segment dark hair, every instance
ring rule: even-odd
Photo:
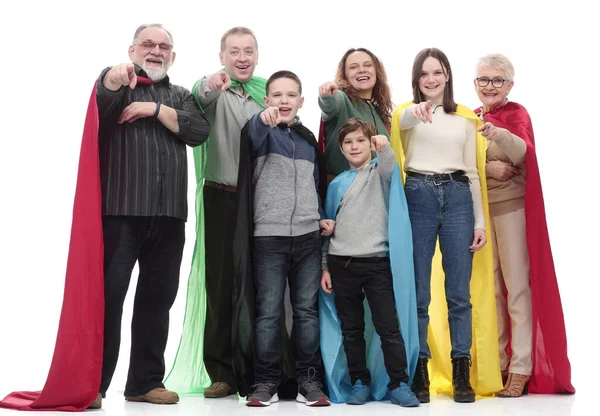
[[[234,35],[250,35],[254,39],[256,48],[258,51],[258,46],[256,38],[252,30],[245,27],[240,26],[229,29],[225,32],[221,38],[220,45],[220,52],[224,52],[226,48],[226,40],[229,36]]]
[[[268,96],[270,84],[278,79],[285,78],[290,79],[294,81],[298,84],[300,95],[302,92],[302,85],[300,80],[298,76],[294,73],[290,71],[286,70],[282,70],[276,72],[270,76],[266,83],[266,88],[265,86],[266,93]]]
[[[367,121],[357,118],[349,118],[345,123],[340,126],[338,133],[338,142],[341,147],[344,140],[347,135],[356,131],[360,129],[369,140],[373,136],[377,134],[376,128],[371,122]]]
[[[448,79],[447,84],[444,89],[443,102],[443,107],[445,112],[448,113],[456,112],[457,105],[453,97],[453,78],[449,61],[446,55],[440,50],[436,48],[427,48],[420,51],[415,58],[413,65],[412,74],[413,102],[417,104],[421,102],[426,101],[421,92],[419,87],[419,83],[422,73],[423,64],[428,57],[432,57],[440,61],[443,70]]]
[[[339,63],[337,68],[335,81],[338,86],[348,97],[352,103],[362,102],[364,101],[360,96],[358,91],[354,89],[346,78],[345,69],[346,62],[349,55],[355,52],[363,52],[369,55],[372,60],[375,67],[376,75],[376,82],[374,86],[371,101],[381,119],[389,132],[391,124],[392,110],[391,91],[387,80],[387,76],[382,62],[370,50],[363,48],[351,48],[346,51]]]

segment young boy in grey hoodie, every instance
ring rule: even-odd
[[[324,195],[326,171],[321,172],[319,166],[322,156],[313,134],[298,121],[297,112],[302,106],[301,83],[296,75],[288,71],[278,71],[267,80],[265,102],[267,109],[253,116],[246,126],[252,159],[253,229],[253,275],[255,294],[255,310],[254,361],[255,389],[246,402],[248,406],[267,406],[278,400],[277,388],[282,378],[281,352],[279,338],[286,280],[288,279],[294,319],[295,334],[293,347],[298,385],[297,400],[309,406],[325,406],[331,403],[321,389],[323,380],[319,330],[318,301],[320,278],[321,235],[330,235],[335,222],[323,219],[322,199]]]

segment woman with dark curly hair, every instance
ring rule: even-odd
[[[320,139],[324,139],[324,152],[329,181],[339,174],[349,169],[348,163],[340,150],[337,139],[338,131],[341,125],[351,118],[358,118],[372,123],[376,126],[377,134],[382,134],[389,138],[389,131],[391,124],[392,106],[390,89],[387,80],[387,76],[383,65],[376,55],[364,48],[350,48],[343,56],[338,66],[335,81],[324,83],[319,89],[319,105],[322,111],[322,120],[324,124],[320,133]]]

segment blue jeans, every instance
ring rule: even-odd
[[[452,349],[451,358],[470,357],[470,350],[472,343],[472,316],[470,298],[470,283],[473,255],[469,249],[474,237],[474,223],[473,202],[469,183],[451,180],[437,181],[408,176],[405,186],[405,191],[412,228],[420,349],[420,357],[432,358],[427,342],[429,318],[428,309],[431,299],[431,279],[432,261],[438,237],[442,256],[442,264],[445,275],[445,292],[448,309],[448,316]]]
[[[308,379],[309,369],[314,369],[317,381],[322,378],[320,371],[322,367],[318,310],[318,293],[320,286],[321,264],[321,240],[319,230],[302,236],[292,237],[254,237],[254,276],[256,311],[255,342],[255,382],[274,382],[279,383],[282,377],[281,350],[279,343],[280,329],[287,275],[289,284],[294,326],[292,338],[297,380]]]

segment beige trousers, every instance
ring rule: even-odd
[[[531,375],[532,367],[531,355],[532,351],[532,302],[529,273],[530,269],[526,238],[525,212],[523,208],[509,213],[491,218],[495,284],[501,370],[524,375]],[[512,358],[505,352],[512,332]],[[506,287],[507,296],[503,295]]]

